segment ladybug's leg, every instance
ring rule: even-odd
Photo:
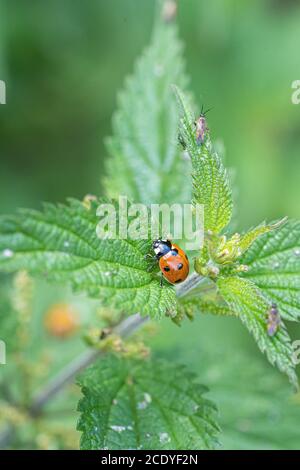
[[[157,259],[155,255],[148,254],[144,256],[144,259],[148,261],[149,261],[149,265],[147,269],[147,271],[152,271],[152,269],[153,269],[156,264],[157,266]]]
[[[146,260],[150,262],[151,260],[153,264],[157,262],[157,258],[156,255],[152,255],[148,253],[148,255],[147,253],[144,257],[144,260]]]
[[[156,265],[157,267],[157,260],[155,260],[151,265],[150,263],[147,269],[147,272],[151,272]]]
[[[163,274],[161,273],[160,284],[161,289],[163,286]]]

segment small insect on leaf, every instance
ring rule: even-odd
[[[199,118],[195,121],[196,131],[196,141],[198,145],[202,145],[205,141],[207,134],[209,130],[207,126],[206,118],[206,114],[210,111],[211,108],[205,111],[204,112],[203,107],[202,105],[201,112]]]
[[[176,19],[177,11],[177,4],[175,0],[166,0],[163,6],[162,17],[164,22],[167,23],[174,21],[175,17]]]
[[[274,336],[277,332],[280,326],[281,322],[280,315],[276,304],[274,303],[273,303],[270,308],[267,315],[267,331],[269,336]]]

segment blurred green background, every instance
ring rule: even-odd
[[[154,0],[139,1],[135,0],[89,0],[85,2],[78,0],[29,0],[22,2],[15,0],[0,0],[0,78],[7,83],[7,106],[0,106],[0,208],[1,212],[14,209],[18,206],[38,206],[41,201],[62,201],[68,196],[82,197],[86,193],[101,191],[101,179],[106,153],[102,139],[110,132],[110,119],[116,104],[116,93],[121,87],[125,76],[132,71],[134,60],[149,41],[155,4]],[[299,217],[300,131],[300,107],[291,103],[291,82],[299,78],[300,63],[299,44],[300,2],[288,0],[217,0],[210,2],[195,0],[179,1],[178,21],[181,35],[186,47],[187,70],[191,78],[191,85],[198,102],[214,108],[209,115],[209,124],[215,137],[223,140],[225,146],[227,165],[235,167],[238,192],[239,219],[242,228],[260,221],[284,215]]]
[[[7,104],[0,107],[0,213],[13,211],[18,207],[40,207],[41,201],[63,201],[68,195],[81,198],[88,193],[100,193],[106,155],[103,140],[111,131],[110,120],[116,105],[116,93],[122,86],[125,76],[132,71],[134,61],[149,41],[155,6],[154,0],[89,0],[85,2],[78,0],[0,0],[0,79],[5,80],[7,88]],[[213,108],[208,117],[213,137],[224,143],[227,166],[234,169],[239,228],[244,229],[265,219],[271,220],[282,216],[299,217],[300,175],[300,107],[291,103],[291,83],[300,77],[299,35],[300,31],[300,2],[295,0],[215,0],[211,2],[196,0],[180,0],[179,4],[178,21],[181,37],[185,44],[185,55],[192,88],[198,102]],[[152,341],[156,354],[188,363],[212,389],[212,395],[218,403],[225,437],[221,439],[229,448],[300,448],[300,433],[296,425],[300,417],[299,407],[300,399],[288,398],[290,390],[286,382],[258,354],[251,338],[235,320],[204,317],[179,329],[168,322],[162,322],[160,334]],[[66,299],[75,302],[82,318],[90,317],[85,303],[58,289],[42,285],[39,299],[34,300],[38,319],[52,303]],[[61,350],[68,351],[69,358],[85,347],[78,340],[73,347],[47,345],[57,350],[53,357],[61,358]],[[25,447],[38,444],[31,438],[18,444]],[[294,329],[291,337],[300,338],[300,330]]]

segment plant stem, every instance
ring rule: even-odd
[[[0,449],[5,449],[10,443],[14,435],[14,428],[10,423],[0,434]]]
[[[89,349],[82,353],[64,368],[39,391],[34,397],[31,405],[28,411],[33,418],[40,414],[43,408],[48,402],[53,397],[81,371],[87,367],[99,357],[105,354],[105,350]],[[115,334],[125,339],[135,332],[138,329],[149,320],[149,316],[141,317],[138,313],[125,319],[112,330],[112,334]],[[0,433],[0,450],[8,446],[13,438],[14,432],[14,427],[10,425]]]
[[[72,381],[76,375],[90,365],[99,357],[105,354],[105,350],[89,349],[82,353],[64,368],[39,391],[33,398],[32,403],[28,411],[31,416],[35,417],[39,415],[44,407],[52,397],[56,395],[64,386]],[[138,313],[127,318],[113,328],[112,333],[117,335],[125,339],[132,334],[150,319],[148,316],[142,318]],[[182,297],[194,289],[206,279],[194,272],[184,283],[177,288],[177,297]],[[13,427],[11,425],[0,434],[0,448],[8,446],[13,436]]]
[[[195,272],[187,279],[187,280],[178,287],[176,293],[177,293],[177,297],[183,297],[193,289],[206,280],[206,278],[201,276]]]
[[[89,349],[78,356],[51,380],[45,387],[41,389],[33,399],[30,409],[30,414],[36,416],[50,399],[62,388],[68,383],[81,371],[86,368],[105,352],[101,350]],[[113,329],[113,333],[123,338],[126,338],[136,331],[142,325],[149,320],[149,317],[142,317],[138,314],[128,317]],[[181,297],[185,295],[192,289],[198,286],[204,279],[196,273],[194,273],[178,288],[177,293],[178,297]]]
[[[55,395],[81,371],[87,367],[99,357],[105,354],[106,351],[94,349],[88,349],[78,356],[51,380],[49,382],[45,387],[41,389],[33,399],[30,409],[30,414],[34,416],[38,415],[46,403]],[[124,338],[128,337],[136,331],[141,326],[148,321],[149,317],[142,317],[138,314],[128,317],[113,329],[112,333]]]

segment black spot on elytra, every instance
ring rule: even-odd
[[[177,266],[177,269],[180,270],[183,268],[183,264],[181,263],[180,262]]]
[[[182,279],[177,279],[175,282],[176,284],[182,282]]]
[[[170,272],[170,269],[167,265],[165,268],[164,266],[164,271],[168,272],[169,270]]]

